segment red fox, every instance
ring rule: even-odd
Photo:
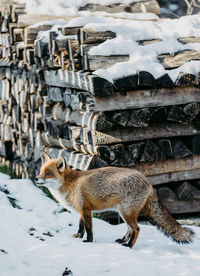
[[[68,204],[78,212],[80,213],[80,219],[78,232],[72,236],[76,238],[83,238],[86,229],[87,234],[87,238],[84,242],[93,242],[92,221],[92,211],[96,211],[115,208],[128,226],[128,230],[125,236],[121,239],[115,241],[125,246],[132,248],[136,241],[140,230],[137,221],[140,212],[143,211],[144,215],[148,217],[151,222],[164,232],[164,234],[172,238],[175,242],[182,243],[187,243],[191,242],[193,233],[190,229],[181,226],[169,213],[159,200],[155,191],[147,178],[140,172],[131,168],[115,167],[106,167],[83,171],[74,170],[67,166],[64,158],[52,159],[44,152],[41,153],[42,165],[39,176],[35,178],[35,184],[47,187],[54,197],[64,206]]]

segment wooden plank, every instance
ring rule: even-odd
[[[119,110],[139,108],[146,107],[152,107],[167,106],[174,105],[174,103],[184,104],[194,102],[200,101],[200,92],[199,88],[194,87],[190,86],[191,87],[175,87],[171,89],[167,88],[161,88],[156,90],[152,89],[128,91],[125,96],[124,96],[119,93],[115,93],[114,95],[103,98],[96,96],[95,99],[95,111],[106,111]]]
[[[18,27],[23,28],[39,23],[41,23],[41,18],[43,22],[46,21],[54,21],[58,20],[63,19],[67,21],[68,21],[74,18],[77,18],[77,16],[56,16],[52,15],[38,14],[39,15],[35,14],[36,15],[32,14],[33,15],[27,14],[22,14],[18,15]]]
[[[84,56],[82,62],[83,70],[86,71],[94,71],[100,69],[106,69],[118,62],[124,62],[129,60],[129,55],[117,55],[107,56],[89,55],[89,54]]]
[[[149,176],[148,177],[148,178],[152,184],[153,185],[157,185],[167,183],[182,181],[189,180],[200,179],[200,170],[198,169],[191,169],[193,170],[188,170],[177,172],[172,172],[164,174]]]
[[[106,130],[104,130],[104,133],[96,131],[91,133],[93,134],[92,135],[96,145],[108,144],[126,142],[138,141],[150,139],[161,138],[173,137],[182,136],[189,136],[193,135],[198,134],[200,133],[200,124],[198,121],[197,123],[185,124],[169,124],[163,125],[151,126],[147,128],[134,128],[136,127],[130,128],[118,128],[114,130],[110,129]]]
[[[88,4],[83,7],[82,7],[78,10],[85,10],[93,12],[100,11],[102,11],[110,13],[118,13],[122,12],[137,13],[143,13],[145,8],[145,12],[155,13],[156,14],[160,14],[160,8],[158,2],[155,0],[151,0],[149,1],[145,0],[143,1],[135,1],[129,4],[124,4],[118,3],[120,4],[109,5],[105,6],[97,4]]]
[[[181,43],[185,44],[190,43],[200,43],[200,37],[185,37],[181,38],[176,39]]]
[[[137,41],[139,45],[142,45],[143,46],[155,43],[160,42],[163,40],[161,39],[152,39],[148,40],[139,40]]]
[[[192,200],[179,200],[175,201],[163,202],[163,203],[168,210],[173,214],[184,214],[195,213],[199,213],[200,211],[200,199],[196,199]]]
[[[194,155],[196,156],[192,156],[183,158],[166,160],[161,162],[147,163],[142,164],[142,163],[135,167],[139,170],[141,171],[147,176],[152,176],[164,174],[169,173],[181,172],[185,171],[194,170],[200,169],[200,163],[199,161],[200,155]]]
[[[45,70],[44,73],[45,80],[47,85],[54,86],[55,86],[55,82],[58,87],[65,87],[74,88],[91,92],[92,94],[100,96],[110,95],[114,93],[114,88],[112,84],[106,80],[100,77],[93,75],[89,75],[85,73],[80,72],[76,72],[68,70],[51,70],[49,71]]]

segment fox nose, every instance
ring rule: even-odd
[[[33,180],[36,182],[39,180],[37,177]]]

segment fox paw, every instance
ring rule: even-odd
[[[80,233],[73,234],[73,237],[76,238],[82,238],[83,236],[83,234],[81,233]]]
[[[123,239],[118,239],[114,241],[117,243],[122,244],[123,243]]]
[[[84,243],[92,242],[92,239],[91,241],[89,240],[83,240]]]
[[[131,246],[127,243],[122,243],[122,246],[131,248]]]

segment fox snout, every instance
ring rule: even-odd
[[[35,184],[38,185],[42,185],[46,182],[41,178],[37,177],[34,179]]]

